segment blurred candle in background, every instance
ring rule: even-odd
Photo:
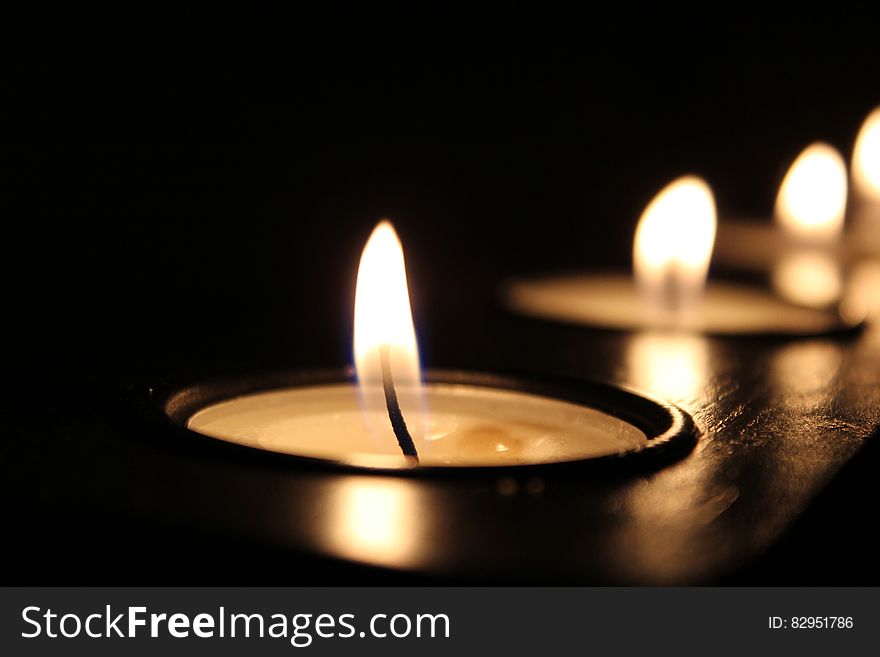
[[[551,321],[622,330],[664,330],[734,335],[815,335],[849,329],[864,318],[853,315],[842,316],[836,308],[813,308],[782,298],[766,287],[739,281],[707,280],[715,242],[717,226],[714,198],[709,184],[695,176],[685,176],[675,180],[661,190],[647,206],[639,219],[633,242],[633,274],[606,271],[558,274],[506,281],[502,290],[502,301],[514,312]],[[803,241],[808,244],[834,241],[842,221],[842,209],[836,226],[825,226],[825,217],[831,212],[815,215],[805,213],[810,226],[806,232],[822,238]],[[794,271],[793,285],[816,286],[810,276],[815,270],[809,265],[804,272]],[[799,199],[786,191],[784,208],[793,207],[795,220],[800,214]],[[741,240],[740,245],[747,254],[755,245],[749,240]],[[778,237],[783,233],[777,226],[764,228]],[[800,174],[790,184],[797,188],[801,185]],[[813,162],[811,157],[806,172],[813,175]],[[844,169],[842,191],[846,194]],[[809,289],[800,296],[809,298]]]
[[[880,107],[877,107],[865,120],[857,136],[853,150],[851,167],[852,195],[850,206],[855,246],[857,250],[875,255],[880,254]]]
[[[635,233],[633,249],[633,267],[638,286],[645,298],[647,310],[668,319],[668,315],[687,316],[699,305],[705,288],[716,231],[716,214],[713,194],[706,182],[695,176],[687,176],[675,180],[662,190],[648,205],[641,216]]]
[[[836,149],[824,142],[816,142],[804,149],[791,165],[778,191],[775,208],[775,218],[788,234],[802,243],[827,244],[838,239],[842,230],[847,196],[847,178],[845,161]]]
[[[779,189],[775,207],[775,220],[788,237],[788,245],[772,268],[772,284],[777,293],[791,302],[810,307],[825,307],[837,302],[842,295],[843,283],[839,261],[833,251],[840,241],[843,229],[847,197],[847,175],[845,161],[838,151],[828,144],[816,142],[804,149],[790,167]]]
[[[855,143],[852,160],[852,178],[854,199],[858,204],[871,207],[876,213],[880,215],[880,107],[877,107],[867,118],[863,124]]]
[[[862,256],[853,266],[849,273],[847,285],[847,302],[859,311],[872,318],[880,317],[880,107],[876,107],[864,121],[855,141],[851,165],[851,177],[852,191],[849,208],[852,228],[851,250]]]

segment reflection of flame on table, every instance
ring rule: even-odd
[[[772,285],[780,296],[793,303],[805,306],[819,308],[830,306],[841,298],[843,287],[842,275],[839,266],[832,256],[821,251],[806,249],[801,249],[785,254],[774,267],[772,274]]]
[[[326,505],[326,534],[330,548],[340,556],[357,561],[392,566],[408,565],[416,559],[426,516],[424,507],[419,502],[418,487],[405,480],[387,477],[351,476],[334,483],[334,488],[322,502]]]
[[[626,380],[646,391],[679,403],[694,399],[705,389],[708,363],[708,347],[706,341],[701,336],[683,333],[645,333],[633,335],[627,344],[626,359],[627,374]]]
[[[846,289],[846,293],[843,304],[846,311],[854,315],[859,315],[872,319],[880,318],[880,260],[866,260],[856,265],[849,274]]]

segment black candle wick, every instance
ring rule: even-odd
[[[398,400],[391,369],[390,350],[390,345],[383,345],[379,348],[384,392],[389,417],[393,430],[403,454],[418,463],[419,459],[415,445],[406,425]]]

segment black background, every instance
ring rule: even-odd
[[[824,138],[848,153],[861,120],[880,100],[880,48],[876,17],[858,9],[755,11],[707,3],[695,8],[631,3],[572,11],[517,2],[491,9],[432,2],[385,4],[336,2],[313,8],[72,10],[17,17],[5,25],[12,38],[2,88],[0,281],[3,287],[3,415],[14,424],[25,407],[47,422],[82,405],[93,406],[136,381],[267,367],[337,366],[349,362],[355,266],[364,241],[378,218],[391,217],[405,245],[415,317],[427,366],[516,369],[510,350],[498,349],[485,333],[497,283],[510,274],[555,269],[628,265],[632,229],[643,205],[674,176],[696,172],[712,183],[722,217],[768,215],[778,181],[791,158],[810,141]],[[14,456],[6,456],[1,467],[16,469]]]
[[[574,13],[514,4],[504,9],[455,8],[432,2],[386,6],[338,3],[316,10],[70,15],[65,30],[37,35],[11,57],[12,73],[4,84],[3,273],[10,339],[27,366],[68,364],[94,371],[100,362],[174,365],[184,356],[210,361],[248,355],[271,344],[291,363],[347,362],[354,272],[362,243],[379,217],[392,217],[406,245],[417,323],[424,331],[428,363],[445,340],[432,329],[455,311],[458,292],[483,293],[505,275],[538,269],[627,264],[633,226],[647,199],[679,173],[698,172],[714,186],[722,216],[768,214],[779,178],[792,157],[811,140],[826,139],[848,152],[860,121],[879,99],[877,75],[880,48],[871,15],[798,12],[771,14],[643,5]]]

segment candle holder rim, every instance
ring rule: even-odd
[[[195,383],[152,388],[146,411],[154,423],[176,439],[187,438],[189,443],[228,449],[240,455],[268,459],[280,464],[362,473],[428,476],[451,474],[521,474],[551,470],[572,470],[580,472],[587,468],[628,473],[658,469],[663,463],[683,457],[692,450],[701,433],[690,415],[680,407],[626,385],[566,377],[516,373],[489,373],[463,370],[435,369],[424,371],[426,383],[468,385],[520,392],[583,405],[609,414],[642,430],[649,440],[646,446],[612,455],[539,463],[464,466],[460,465],[440,465],[406,466],[396,457],[383,464],[381,458],[349,461],[294,454],[263,449],[228,441],[192,430],[185,425],[195,412],[222,401],[260,392],[315,385],[354,384],[355,379],[352,367],[334,369],[276,370],[205,379]]]

